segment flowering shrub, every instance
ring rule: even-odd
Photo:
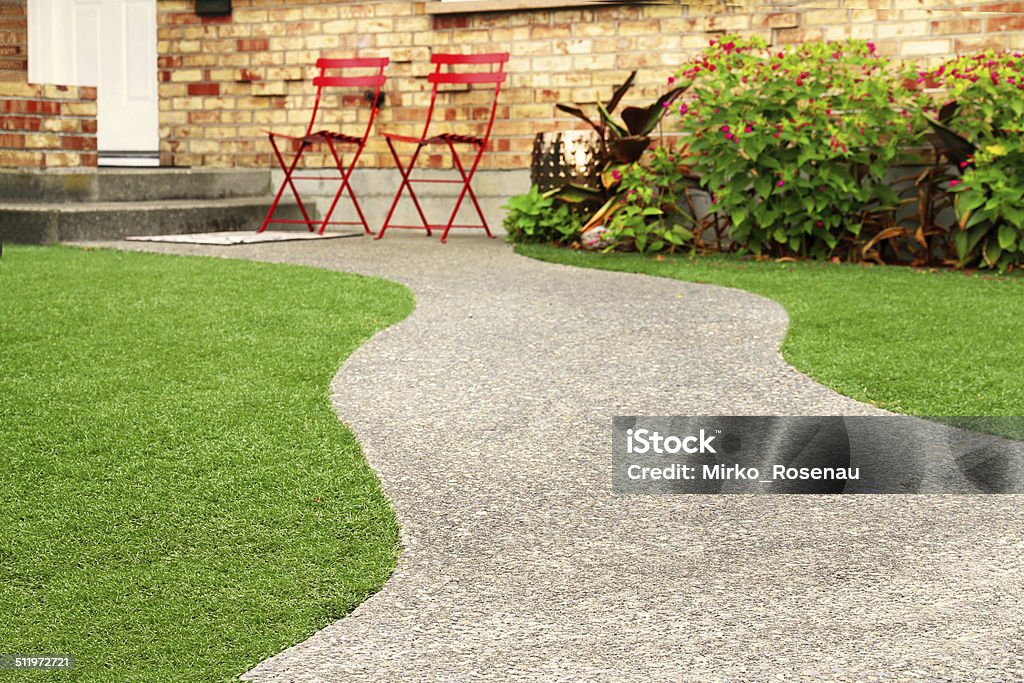
[[[1002,270],[1024,262],[1024,138],[1024,58],[1021,54],[989,51],[951,60],[929,72],[920,72],[919,78],[945,87],[946,94],[954,100],[945,106],[936,127],[940,139],[947,143],[942,149],[962,172],[962,178],[949,180],[949,191],[954,193],[958,221],[953,238],[958,265],[984,265]]]
[[[693,83],[688,101],[672,106],[680,129],[688,135],[689,161],[711,195],[714,207],[731,218],[731,239],[754,253],[825,257],[845,248],[847,257],[857,258],[859,247],[872,237],[861,230],[873,212],[892,212],[900,200],[884,180],[887,173],[900,159],[906,148],[922,139],[924,96],[899,84],[913,72],[900,74],[865,41],[807,43],[787,49],[768,49],[762,38],[727,37],[715,42],[676,76]]]
[[[667,148],[659,147],[654,149],[646,163],[634,162],[611,169],[605,177],[605,182],[615,193],[611,199],[591,217],[583,232],[584,241],[592,228],[603,224],[604,230],[602,237],[606,250],[622,249],[642,252],[673,251],[694,241],[694,228],[697,224],[692,203],[687,194],[687,188],[696,185],[695,180],[681,163],[677,153]]]

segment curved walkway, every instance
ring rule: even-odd
[[[418,235],[390,234],[384,240],[352,239],[225,248],[118,243],[120,248],[298,263],[388,277],[409,284],[418,299],[414,315],[363,345],[339,371],[331,391],[339,417],[353,428],[402,523],[403,554],[393,578],[354,613],[246,673],[250,681],[563,680],[625,681],[908,680],[1006,681],[1024,679],[1024,511],[1017,496],[613,496],[610,489],[610,423],[616,414],[872,414],[875,410],[829,391],[786,365],[777,350],[788,321],[780,306],[744,292],[641,276],[550,265],[515,256],[507,245],[475,236],[454,236],[446,246]]]

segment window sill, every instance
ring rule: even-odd
[[[425,13],[433,15],[462,14],[484,12],[500,12],[521,11],[541,9],[561,9],[584,6],[618,4],[630,4],[625,0],[618,2],[611,0],[488,0],[470,0],[459,2],[442,2],[438,0],[431,0],[425,3]]]

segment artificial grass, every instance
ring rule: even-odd
[[[1024,362],[1024,278],[984,274],[814,262],[774,262],[724,255],[654,257],[635,254],[604,254],[534,245],[518,245],[517,252],[536,259],[570,265],[640,273],[738,288],[768,297],[784,305],[791,322],[781,350],[788,362],[818,381],[849,397],[900,413],[927,416],[1024,416],[1022,382]],[[992,428],[998,433],[1016,427],[1014,423]]]
[[[345,357],[375,332],[407,316],[414,304],[409,290],[387,281],[294,266],[65,248],[6,247],[0,264],[0,479],[0,652],[74,654],[77,670],[59,678],[77,681],[225,681],[307,636],[347,612],[381,586],[394,567],[398,546],[396,519],[352,434],[338,421],[327,398],[330,380]],[[0,672],[0,680],[21,680],[35,673]]]

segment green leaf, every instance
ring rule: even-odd
[[[735,225],[739,225],[743,223],[746,219],[748,215],[748,211],[746,207],[741,207],[736,208],[730,212],[730,217],[732,221]]]
[[[978,210],[971,213],[967,221],[964,226],[964,230],[969,229],[977,225],[983,221],[987,220],[988,216],[984,211]]]
[[[899,197],[888,185],[879,185],[877,188],[877,194],[883,207],[888,208],[895,208],[899,203]]]
[[[609,111],[605,108],[603,104],[598,103],[597,107],[604,124],[614,133],[616,137],[627,137],[629,133],[625,128],[613,120]]]
[[[1012,250],[1015,248],[1017,239],[1016,230],[1011,226],[1005,223],[1004,223],[999,226],[998,233],[998,242],[1000,247],[1005,250]]]
[[[995,267],[999,259],[1003,252],[1002,247],[993,240],[988,240],[985,243],[982,253],[985,263],[990,267]]]
[[[966,261],[969,250],[968,249],[968,232],[960,231],[953,234],[954,243],[961,265],[963,265]]]
[[[1020,229],[1024,226],[1024,210],[1009,204],[1003,204],[1001,212],[1002,214],[1015,228]]]
[[[968,231],[968,250],[973,251],[978,245],[989,233],[992,227],[988,220],[978,225]]]
[[[754,184],[755,190],[762,199],[767,199],[771,192],[772,181],[770,177],[764,176],[762,176],[755,179]]]
[[[598,190],[584,186],[572,184],[567,184],[559,188],[554,196],[562,201],[570,203],[579,203],[599,199],[603,197],[604,193]]]

